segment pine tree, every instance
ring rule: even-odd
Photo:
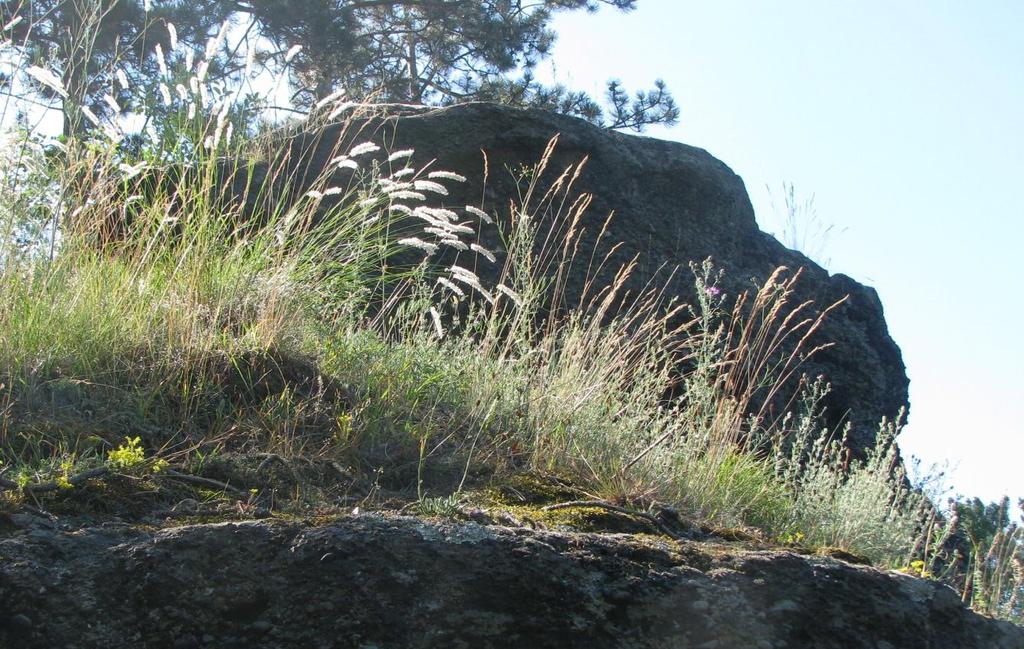
[[[608,82],[608,117],[593,97],[558,86],[543,86],[531,74],[538,61],[548,56],[556,36],[549,26],[556,10],[596,10],[601,3],[625,11],[635,9],[636,0],[303,0],[235,0],[235,10],[250,14],[260,26],[262,35],[284,52],[299,44],[302,48],[291,62],[294,80],[297,86],[296,103],[307,106],[341,88],[352,98],[371,98],[384,102],[444,105],[474,100],[494,100],[518,105],[537,106],[577,116],[611,127],[640,130],[652,123],[674,124],[680,114],[664,83],[657,81],[653,90],[629,97],[616,80]]]
[[[127,111],[139,108],[130,102],[139,93],[129,93],[117,83],[118,69],[130,84],[152,77],[158,66],[156,45],[161,43],[163,52],[170,54],[168,24],[175,24],[178,40],[185,45],[199,46],[225,20],[230,9],[222,0],[172,0],[158,3],[141,0],[0,0],[0,24],[6,24],[17,18],[21,18],[10,30],[4,48],[23,48],[30,61],[55,73],[67,95],[61,96],[65,136],[80,133],[89,126],[80,108],[84,105],[99,116],[111,109],[103,97],[108,94]],[[57,96],[52,88],[37,84],[40,94],[51,97]],[[12,92],[12,80],[7,79],[4,90]]]
[[[108,94],[127,111],[140,109],[131,103],[140,93],[126,91],[114,80],[126,77],[132,84],[153,78],[161,54],[170,55],[168,24],[174,24],[178,40],[187,47],[202,49],[205,42],[225,21],[232,20],[236,40],[243,29],[248,41],[271,45],[259,58],[269,66],[287,66],[296,90],[293,103],[301,109],[341,89],[354,100],[443,105],[482,99],[538,107],[574,115],[608,127],[640,130],[652,123],[674,124],[680,114],[666,86],[657,80],[652,90],[628,96],[617,81],[609,81],[604,108],[592,97],[560,85],[546,86],[535,80],[532,71],[549,53],[556,36],[549,26],[556,11],[595,10],[603,4],[626,12],[635,8],[636,0],[0,0],[0,25],[20,15],[7,46],[27,48],[31,58],[55,72],[68,93],[62,99],[66,136],[87,129],[80,107],[85,106],[98,115],[108,111]],[[210,79],[229,77],[240,66],[226,48],[213,61]],[[161,119],[155,88],[149,88],[150,117]]]

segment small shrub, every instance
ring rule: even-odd
[[[142,464],[146,459],[144,450],[141,445],[141,438],[135,437],[126,439],[124,444],[119,445],[116,449],[109,451],[108,458],[109,463],[113,468],[125,470],[131,470]]]

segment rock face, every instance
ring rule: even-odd
[[[872,444],[880,416],[892,417],[908,404],[908,381],[899,349],[889,336],[877,292],[841,274],[831,275],[806,257],[787,248],[758,228],[742,179],[706,151],[682,144],[607,131],[574,118],[538,111],[475,102],[446,108],[388,107],[386,115],[358,121],[345,127],[333,126],[294,138],[293,152],[301,170],[298,184],[325,168],[339,140],[353,142],[372,140],[392,151],[414,148],[416,165],[437,158],[432,168],[455,171],[470,179],[465,185],[448,184],[454,193],[443,200],[456,209],[468,204],[503,213],[518,191],[513,171],[536,163],[552,135],[561,136],[540,188],[548,186],[566,167],[588,158],[574,189],[594,195],[581,250],[588,250],[608,213],[614,212],[604,243],[621,242],[602,280],[609,280],[616,269],[638,255],[640,264],[627,287],[642,290],[652,278],[668,278],[667,269],[682,268],[669,282],[669,293],[692,303],[693,289],[688,263],[710,257],[726,272],[725,289],[734,296],[751,287],[751,279],[762,282],[778,265],[805,269],[796,299],[813,299],[820,309],[848,295],[847,301],[826,320],[817,341],[836,343],[803,368],[811,377],[823,373],[833,386],[826,413],[832,427],[849,420],[854,426],[850,444],[856,451]],[[569,279],[566,303],[575,304],[583,285],[582,272]],[[484,185],[485,153],[489,172]],[[494,236],[486,243],[501,248]]]
[[[0,537],[0,646],[12,648],[311,648],[523,647],[779,649],[1019,649],[1024,646],[1024,629],[966,611],[953,591],[936,583],[823,558],[647,537],[554,532],[367,514],[316,526],[272,520],[186,526],[155,531],[114,523],[66,531],[38,528]]]

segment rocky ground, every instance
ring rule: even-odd
[[[124,647],[308,648],[505,647],[726,648],[1017,649],[1024,647],[1024,629],[967,611],[954,591],[938,583],[791,549],[773,549],[693,531],[669,535],[659,521],[583,507],[595,519],[623,519],[625,532],[571,532],[573,516],[544,521],[521,508],[455,507],[441,517],[355,510],[347,515],[306,519],[247,512],[264,518],[205,522],[198,502],[129,522],[116,517],[52,518],[26,508],[0,516],[0,647],[82,649]]]

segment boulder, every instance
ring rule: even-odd
[[[190,525],[159,529],[110,521],[91,527],[32,527],[0,537],[0,646],[23,649],[213,648],[284,649],[463,647],[607,648],[824,649],[1018,649],[1024,646],[1024,629],[966,610],[955,592],[939,583],[817,556],[641,535],[562,532],[365,513],[318,524],[272,520]]]
[[[560,136],[546,174],[540,180],[541,192],[566,168],[587,159],[574,190],[593,195],[581,250],[593,245],[607,215],[614,213],[603,244],[620,243],[597,283],[608,282],[619,267],[637,256],[639,264],[626,286],[634,292],[667,279],[668,293],[692,304],[694,287],[687,265],[710,257],[725,274],[725,289],[734,296],[765,280],[777,266],[803,269],[796,300],[813,299],[819,310],[844,298],[848,299],[828,317],[814,342],[835,344],[817,355],[803,369],[810,376],[824,375],[833,387],[827,404],[826,422],[834,429],[847,422],[852,423],[851,447],[858,452],[872,445],[882,415],[891,418],[908,405],[908,381],[899,348],[889,335],[877,291],[841,274],[832,275],[796,250],[790,250],[758,228],[742,179],[705,150],[683,144],[605,130],[578,119],[535,109],[522,109],[488,103],[471,103],[442,108],[386,106],[378,114],[304,132],[292,138],[292,171],[298,193],[327,166],[337,150],[369,139],[390,151],[415,148],[414,165],[434,160],[431,168],[456,172],[470,179],[464,184],[448,183],[452,194],[440,202],[460,209],[468,203],[502,215],[520,190],[516,172],[537,163],[552,136]],[[566,303],[576,304],[583,287],[585,264],[578,264],[567,285]],[[500,250],[500,240],[484,232],[485,243]]]

